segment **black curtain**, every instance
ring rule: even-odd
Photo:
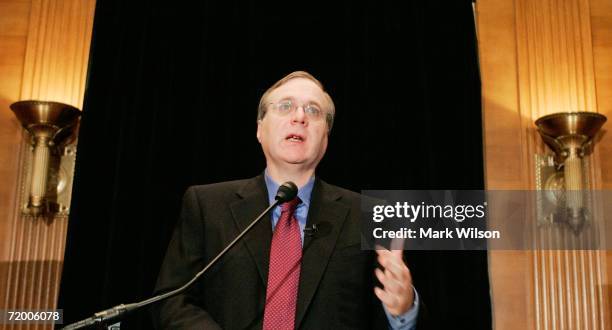
[[[59,305],[68,322],[89,316],[97,310],[149,297],[179,211],[180,198],[187,186],[255,176],[263,171],[265,162],[255,136],[257,99],[275,81],[294,70],[308,70],[325,84],[336,103],[337,115],[327,153],[316,174],[328,182],[357,191],[364,189],[483,189],[483,167],[480,92],[475,31],[470,1],[377,1],[364,4],[356,1],[283,3],[274,5],[257,1],[150,2],[146,1],[98,0],[96,10],[87,89],[80,131],[75,180]],[[406,252],[415,282],[434,324],[441,329],[490,329],[491,317],[486,252]],[[123,323],[124,329],[151,328],[147,311],[131,315]]]

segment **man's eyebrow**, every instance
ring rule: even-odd
[[[323,108],[321,104],[318,101],[314,100],[312,101],[307,102],[310,104],[316,105],[316,106],[321,109]]]
[[[279,102],[284,101],[290,101],[294,102],[296,100],[292,97],[288,96],[286,97],[281,98],[280,97]]]
[[[304,104],[308,104],[315,105],[321,109],[324,107],[316,100],[314,99],[308,99],[308,101]],[[290,96],[286,96],[279,99],[277,102],[286,101],[296,102],[296,101],[295,97]]]

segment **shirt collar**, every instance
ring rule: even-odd
[[[313,175],[304,186],[300,187],[298,191],[298,196],[302,202],[302,204],[298,206],[305,205],[308,209],[309,207],[312,191],[314,186],[315,176]],[[280,184],[276,182],[270,177],[266,168],[264,173],[265,181],[267,188],[269,200],[270,204],[271,204],[275,201],[275,197]]]

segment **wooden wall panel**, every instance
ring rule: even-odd
[[[595,81],[598,107],[600,112],[608,117],[608,121],[604,128],[607,131],[599,142],[599,146],[602,174],[602,187],[605,189],[612,189],[612,1],[606,0],[591,0],[591,14],[594,66],[595,68]]]
[[[521,115],[516,111],[519,107],[517,73],[517,56],[515,51],[507,51],[516,49],[514,6],[513,1],[479,1],[477,7],[478,31],[481,73],[482,79],[482,102],[485,112],[483,112],[485,155],[485,177],[488,185],[497,189],[519,189],[527,184],[526,171],[527,161],[524,157],[524,145],[519,143],[511,144],[506,142],[515,140],[523,134],[521,127]],[[520,161],[508,162],[507,159],[516,159],[518,155]]]
[[[608,0],[478,0],[477,5],[479,44],[483,85],[483,108],[485,152],[486,184],[488,189],[535,189],[534,155],[546,151],[533,123],[540,116],[556,112],[581,111],[602,112],[610,118],[609,109],[610,94],[600,93],[602,82],[610,78],[609,60],[612,54],[602,49],[610,46],[612,38],[610,34],[612,9]],[[494,251],[489,253],[494,321],[495,329],[606,329],[610,327],[610,279],[610,251]],[[591,180],[595,188],[610,187],[607,177],[611,174],[609,145],[601,140],[591,158]]]
[[[31,4],[31,0],[24,1],[10,0],[0,0],[0,151],[0,308],[6,308],[5,300],[7,285],[10,247],[12,243],[9,238],[12,231],[16,199],[15,188],[17,184],[19,156],[22,129],[12,113],[9,109],[9,105],[20,97],[22,79],[26,48]]]
[[[95,0],[44,0],[16,1],[0,0],[0,42],[8,40],[1,48],[0,65],[8,64],[6,71],[14,74],[0,85],[0,137],[8,137],[0,142],[0,158],[4,160],[0,168],[2,187],[0,191],[0,238],[2,246],[0,265],[0,307],[12,309],[55,309],[59,285],[66,237],[67,219],[59,217],[49,221],[21,216],[20,207],[25,201],[18,201],[20,188],[24,178],[20,170],[30,149],[27,143],[29,138],[20,127],[9,108],[9,104],[18,100],[31,99],[59,101],[82,108],[95,4]],[[29,329],[50,328],[41,325],[33,325],[25,328]],[[7,330],[17,326],[5,326]]]
[[[488,189],[512,190],[526,187],[528,180],[526,175],[528,163],[524,144],[518,142],[523,134],[522,127],[522,119],[519,112],[519,101],[515,26],[514,1],[477,1],[477,18],[482,86],[482,96],[484,132],[485,178]],[[529,256],[520,251],[490,251],[489,256],[489,273],[492,296],[493,323],[496,329],[529,329],[528,323],[530,319],[528,305],[529,297],[524,294],[530,292],[529,269]],[[497,295],[500,291],[505,293],[501,300]],[[516,290],[507,290],[510,282]],[[518,159],[518,161],[507,161],[510,159]]]
[[[592,35],[595,75],[595,80],[597,95],[597,101],[600,112],[608,117],[608,122],[604,128],[606,131],[599,143],[602,179],[602,188],[608,190],[612,189],[612,1],[606,0],[591,0],[591,15]],[[607,251],[607,274],[608,278],[612,278],[612,251]],[[612,297],[612,281],[608,280],[605,290],[609,297]],[[610,304],[611,298],[608,302],[608,310],[612,310]]]

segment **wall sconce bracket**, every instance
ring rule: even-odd
[[[566,225],[576,234],[580,233],[584,227],[588,225],[591,217],[592,203],[590,176],[589,172],[590,166],[588,156],[592,150],[595,139],[606,119],[603,115],[591,112],[568,112],[547,115],[536,120],[535,124],[543,140],[553,153],[549,154],[535,154],[535,166],[536,188],[538,192],[538,226],[544,226],[562,224]],[[552,209],[547,205],[555,205]]]
[[[566,191],[564,175],[564,164],[557,163],[558,156],[552,154],[535,154],[535,176],[537,195],[537,223],[538,227],[543,227],[557,225],[565,223],[569,220],[565,211],[567,208]],[[583,222],[579,223],[575,223],[572,229],[581,229],[590,225],[590,220],[589,211],[592,204],[589,190],[581,191],[584,202],[583,215]],[[588,157],[584,157],[580,159],[582,173],[583,183],[585,187],[590,186],[588,171],[590,167],[590,161]]]
[[[71,198],[71,191],[76,159],[76,144],[73,143],[68,145],[63,144],[58,146],[54,145],[50,146],[50,155],[46,189],[44,204],[42,207],[45,211],[44,213],[52,213],[55,218],[67,218],[69,214],[69,210]],[[32,211],[29,207],[29,198],[31,190],[31,174],[33,167],[33,153],[34,149],[31,145],[28,151],[24,158],[20,189],[21,212],[25,216],[35,217],[40,214]]]
[[[20,202],[23,214],[30,217],[44,216],[49,219],[68,215],[72,183],[72,175],[74,171],[76,148],[76,127],[82,111],[72,106],[57,102],[33,100],[25,100],[11,104],[11,109],[24,128],[29,134],[30,148],[26,154],[22,170]]]

